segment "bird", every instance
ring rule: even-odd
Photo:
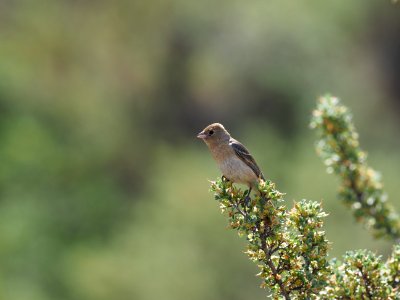
[[[231,136],[221,123],[213,123],[204,128],[197,136],[197,138],[201,139],[205,142],[224,177],[233,183],[238,183],[247,185],[249,188],[247,195],[248,198],[252,189],[257,189],[258,184],[261,179],[265,181],[264,175],[257,164],[254,158],[243,144],[231,137]]]

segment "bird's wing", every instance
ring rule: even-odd
[[[246,148],[239,142],[233,139],[231,139],[229,143],[229,144],[233,149],[238,157],[248,166],[253,170],[257,177],[262,179],[265,180],[263,174],[252,156]]]

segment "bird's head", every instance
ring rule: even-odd
[[[202,131],[197,135],[197,138],[203,139],[207,144],[225,141],[229,141],[230,137],[230,135],[226,130],[222,124],[218,123],[214,123],[209,125]]]

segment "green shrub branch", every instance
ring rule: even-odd
[[[341,105],[339,99],[334,97],[327,96],[320,99],[317,108],[313,113],[313,117],[311,123],[311,128],[316,130],[319,138],[316,144],[317,152],[322,158],[327,167],[328,173],[335,173],[340,177],[341,183],[339,196],[346,205],[350,207],[357,221],[362,222],[369,228],[372,228],[375,236],[386,236],[395,239],[400,239],[400,220],[393,207],[386,202],[387,196],[383,190],[383,185],[381,181],[380,174],[368,166],[366,159],[367,155],[359,146],[358,134],[352,122],[352,116],[347,107]]]
[[[259,186],[260,195],[253,197],[250,201],[246,201],[245,193],[227,181],[220,179],[211,184],[212,189],[223,213],[228,217],[230,228],[237,230],[240,236],[245,236],[248,242],[246,252],[250,259],[257,264],[260,269],[259,275],[262,279],[262,287],[268,287],[278,300],[278,295],[286,299],[309,299],[316,298],[321,289],[325,287],[328,277],[331,272],[327,258],[328,242],[325,237],[325,232],[321,230],[323,219],[326,215],[322,209],[320,203],[303,201],[294,204],[296,205],[288,212],[283,204],[283,194],[279,192],[271,181],[261,182]]]
[[[292,209],[287,209],[283,203],[283,193],[279,192],[271,181],[260,181],[258,188],[258,194],[248,199],[246,192],[222,178],[211,182],[211,188],[222,212],[227,216],[229,227],[236,230],[239,235],[247,239],[246,253],[251,261],[256,263],[260,270],[258,274],[262,281],[261,286],[270,290],[272,299],[400,299],[399,289],[400,281],[400,245],[394,246],[392,255],[383,263],[382,258],[366,250],[348,251],[340,262],[336,259],[328,260],[329,243],[323,230],[323,220],[327,215],[318,202],[303,200],[294,203]],[[393,210],[385,201],[385,197],[377,173],[367,166],[365,160],[366,154],[359,149],[357,135],[351,122],[351,116],[346,108],[340,105],[336,98],[326,97],[321,100],[313,116],[312,127],[318,129],[320,136],[318,149],[330,171],[339,174],[343,180],[340,196],[351,206],[358,219],[367,219],[366,224],[373,228],[376,235],[385,235],[395,238],[399,235],[398,219]]]

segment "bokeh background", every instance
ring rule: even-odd
[[[210,122],[220,121],[252,151],[267,177],[275,181],[286,196],[287,206],[302,198],[321,200],[329,214],[325,228],[332,245],[331,257],[341,256],[348,249],[369,248],[386,257],[391,247],[390,241],[375,241],[336,199],[337,179],[325,173],[325,168],[314,152],[314,133],[308,129],[309,118],[318,96],[329,92],[338,96],[352,109],[363,147],[369,154],[369,163],[382,172],[389,199],[398,208],[400,165],[400,6],[389,1],[301,1],[279,0],[248,1],[126,0],[108,1],[0,0],[0,300],[95,300],[264,299],[266,292],[258,287],[257,269],[242,252],[245,242],[226,228],[226,221],[209,191],[209,181],[220,175],[204,144],[194,136]]]

